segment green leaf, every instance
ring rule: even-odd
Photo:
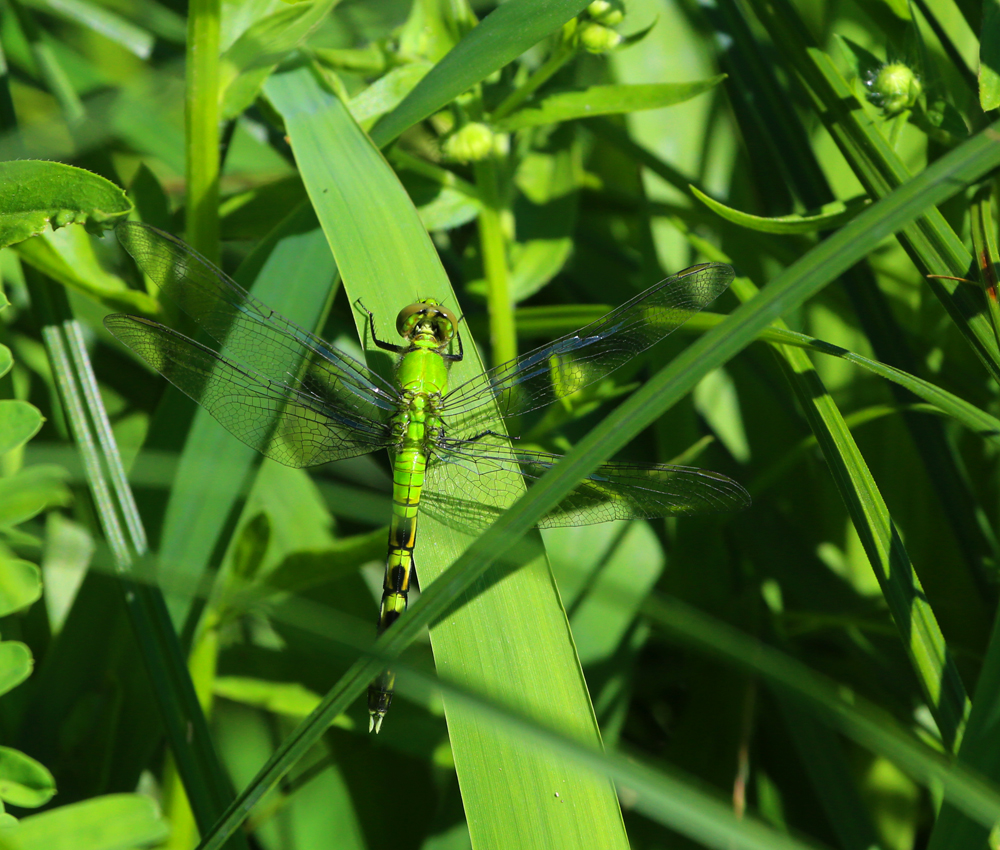
[[[433,66],[427,62],[413,62],[393,69],[351,99],[348,105],[352,115],[359,124],[367,126],[397,106],[426,75]]]
[[[0,400],[0,455],[10,451],[24,444],[36,434],[44,421],[40,411],[28,402],[9,400]]]
[[[57,808],[21,819],[17,827],[9,831],[0,832],[0,846],[5,850],[134,850],[139,847],[158,845],[168,837],[169,830],[155,802],[147,796],[136,794],[117,794],[103,796]]]
[[[0,556],[0,617],[5,616],[29,606],[40,598],[42,591],[40,571],[37,565],[27,561]]]
[[[83,0],[61,0],[56,5],[37,3],[48,13],[84,27],[116,43],[141,59],[147,59],[151,55],[155,39],[151,33],[137,26],[105,6]]]
[[[285,557],[281,563],[263,579],[269,591],[300,592],[357,572],[359,565],[384,558],[387,535],[384,527],[365,534],[352,536],[337,541],[334,547],[323,550],[294,552]]]
[[[9,804],[34,808],[45,804],[56,794],[55,781],[48,769],[35,760],[17,750],[0,746],[0,799]]]
[[[247,677],[224,676],[214,679],[213,692],[217,696],[277,714],[300,718],[308,716],[320,702],[322,697],[297,682],[277,682]],[[344,715],[332,720],[331,725],[354,730],[357,725]]]
[[[0,641],[0,694],[7,693],[25,680],[31,674],[33,667],[33,659],[30,651],[25,644],[15,641]]]
[[[234,118],[252,103],[264,81],[278,63],[291,51],[301,44],[313,29],[323,21],[340,0],[318,0],[312,3],[300,3],[282,8],[259,19],[249,26],[224,53],[220,59],[220,89],[222,93],[222,114],[224,119]]]
[[[332,247],[353,304],[360,295],[366,308],[375,312],[377,334],[387,336],[399,306],[427,296],[455,303],[436,251],[394,174],[368,139],[360,132],[343,105],[307,67],[272,76],[264,90],[283,116],[303,178]],[[433,628],[431,637],[438,666],[556,724],[578,739],[597,743],[597,730],[561,606],[543,561],[526,557],[522,569],[504,573],[503,587],[490,583]],[[446,704],[451,742],[474,841],[502,829],[517,846],[538,846],[540,842],[577,847],[584,831],[605,849],[625,843],[620,814],[611,787],[597,775],[574,773],[574,794],[579,810],[511,806],[509,774],[519,776],[519,794],[546,797],[568,768],[557,755],[526,750],[511,736],[480,722],[472,709]],[[420,561],[423,588],[433,587],[435,578],[469,538],[422,515],[419,546],[433,556]],[[355,309],[355,319],[369,349],[369,366],[388,376],[394,364],[371,343],[366,314]],[[466,359],[453,364],[448,382],[462,383],[480,370],[472,340],[465,336]],[[485,657],[478,649],[494,639],[497,622],[503,625],[508,652]],[[287,770],[305,740],[299,733],[278,757]],[[394,735],[390,713],[381,735]],[[251,785],[252,795],[266,789],[259,780]]]
[[[726,220],[755,231],[783,234],[799,234],[835,229],[845,224],[872,202],[867,198],[856,198],[846,202],[836,201],[825,205],[817,212],[774,217],[765,217],[749,214],[729,207],[711,198],[692,185],[689,187],[694,196]]]
[[[984,112],[1000,107],[1000,0],[982,0],[982,21],[980,37],[979,92],[980,105]]]
[[[50,225],[54,229],[73,223],[82,224],[96,232],[111,227],[117,219],[127,214],[132,207],[122,190],[104,178],[82,169],[54,162],[22,160],[0,163],[0,182],[6,189],[0,197],[0,248],[10,246],[42,232]]]
[[[408,128],[441,109],[461,94],[510,62],[563,25],[588,5],[580,0],[509,0],[498,7],[468,33],[461,40],[420,82],[396,108],[381,119],[370,132],[373,143],[383,148]]]
[[[495,124],[493,128],[504,133],[525,128],[609,114],[619,114],[676,105],[713,88],[727,77],[723,74],[704,80],[687,83],[629,84],[591,86],[582,90],[555,93],[544,97],[533,104],[523,107]]]
[[[11,370],[13,363],[13,356],[8,346],[0,345],[0,377],[4,376]],[[5,297],[0,291],[0,310],[9,305]]]
[[[65,483],[66,473],[62,468],[48,465],[35,465],[23,469],[10,477],[0,479],[0,525],[15,525],[32,517],[48,507],[55,506],[63,506],[69,503],[71,497]]]
[[[97,262],[86,234],[67,229],[57,234],[44,234],[20,243],[15,249],[22,261],[66,287],[74,289],[104,304],[111,309],[154,315],[159,311],[159,304],[145,292],[128,288],[122,279],[103,270]]]

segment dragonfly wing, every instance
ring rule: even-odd
[[[200,404],[231,433],[246,444],[270,458],[287,466],[303,467],[367,453],[387,446],[392,438],[388,426],[360,415],[342,405],[327,405],[321,399],[279,382],[238,363],[159,323],[123,314],[114,314],[105,318],[104,322],[109,331],[179,389]]]
[[[562,502],[539,522],[540,527],[580,526],[609,521],[713,513],[745,509],[751,505],[750,496],[741,485],[722,474],[697,468],[664,464],[648,465],[609,463],[601,466],[574,488]],[[434,463],[428,471],[428,489],[422,501],[461,526],[474,529],[485,527],[516,500],[521,491],[511,480],[510,473],[521,476],[529,485],[562,459],[559,455],[490,446],[481,453],[462,448],[461,442],[456,446],[439,449]]]
[[[547,345],[524,354],[458,386],[445,396],[442,410],[458,424],[463,433],[471,435],[493,416],[491,406],[476,414],[468,415],[496,399],[501,416],[514,416],[536,409],[600,380],[672,332],[726,290],[734,275],[733,267],[719,263],[708,263],[694,266],[664,280],[593,323]]]
[[[253,296],[191,248],[169,234],[145,224],[126,222],[115,227],[119,240],[143,272],[157,284],[163,292],[220,344],[225,357],[249,365],[259,374],[271,380],[320,399],[336,398],[340,405],[353,409],[358,414],[381,422],[396,409],[397,392],[389,383],[357,361],[279,314]]]

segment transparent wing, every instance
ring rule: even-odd
[[[686,466],[609,463],[601,466],[577,486],[559,505],[539,522],[539,527],[581,526],[609,521],[723,512],[748,508],[752,501],[742,485],[719,473]],[[529,485],[562,459],[559,455],[491,446],[481,452],[461,447],[438,448],[434,463],[428,468],[427,487],[421,499],[421,508],[470,530],[486,527],[520,495],[520,490],[511,483],[510,472],[521,476]]]
[[[391,440],[388,426],[362,416],[342,405],[327,405],[315,396],[273,380],[257,371],[237,363],[161,324],[124,314],[113,314],[103,320],[109,331],[179,389],[200,404],[238,439],[268,457],[288,466],[302,467],[366,453],[387,446]]]
[[[469,436],[492,417],[492,405],[482,411],[477,410],[496,399],[501,416],[518,415],[538,408],[600,380],[672,332],[726,290],[734,275],[732,267],[725,264],[711,263],[693,266],[657,284],[593,323],[544,346],[500,365],[452,390],[443,399],[443,413],[452,420],[452,437]]]
[[[357,361],[279,314],[254,297],[192,249],[169,234],[144,224],[127,222],[115,228],[119,240],[141,269],[186,313],[220,344],[226,358],[250,366],[258,374],[337,409],[346,408],[358,416],[381,422],[396,410],[398,394],[390,384]]]

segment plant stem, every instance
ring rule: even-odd
[[[561,42],[544,64],[535,71],[524,84],[509,94],[491,114],[490,119],[499,120],[507,116],[524,103],[537,89],[551,78],[575,53],[575,48]]]
[[[187,216],[186,221],[186,240],[197,250],[214,263],[218,261],[219,225],[218,219],[220,118],[219,71],[220,0],[191,0],[189,10],[187,48],[186,107]]]
[[[495,159],[490,158],[473,164],[478,191],[482,204],[479,216],[479,231],[484,270],[487,282],[487,302],[494,364],[505,362],[516,356],[516,340],[513,317],[513,306],[509,291],[509,277],[506,254],[506,240],[501,220],[502,207],[498,183],[497,164]]]

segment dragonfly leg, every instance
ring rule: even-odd
[[[464,438],[456,442],[463,444],[475,442],[486,437],[496,437],[505,440],[512,440],[521,439],[518,437],[512,437],[510,435],[486,429],[468,438]]]
[[[371,337],[376,346],[383,350],[398,354],[404,354],[409,350],[405,347],[385,342],[379,339],[376,332],[374,320],[374,313],[366,308],[359,299],[356,303],[360,308],[366,312],[369,318]]]
[[[457,354],[441,353],[444,360],[452,362],[457,362],[462,360],[464,356],[463,342],[460,334],[456,328],[455,334],[458,342],[459,350]]]

